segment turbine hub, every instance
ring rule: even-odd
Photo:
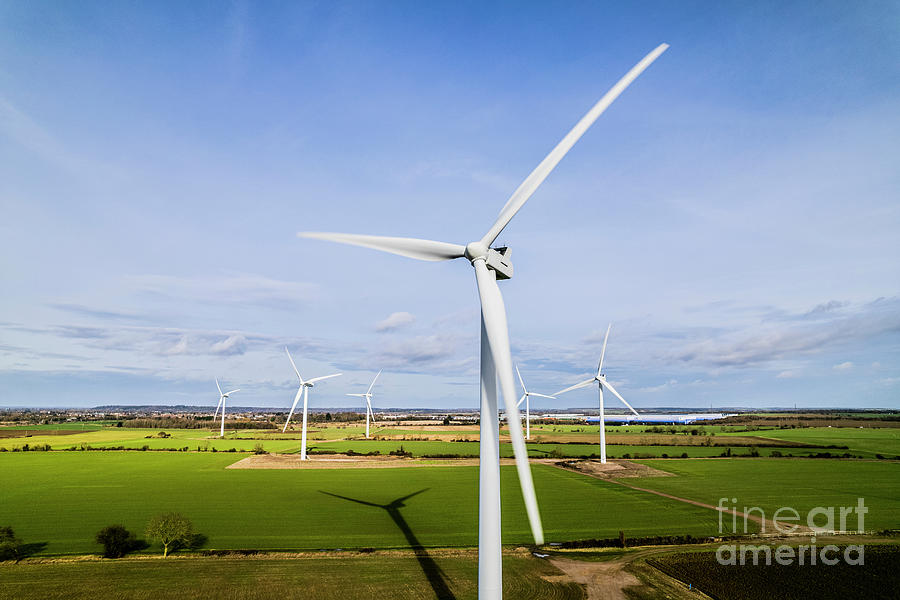
[[[473,261],[480,258],[486,258],[489,250],[488,246],[479,241],[475,242],[471,242],[465,246],[465,256],[468,260]]]

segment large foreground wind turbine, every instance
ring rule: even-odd
[[[508,247],[490,248],[496,239],[514,216],[569,150],[604,111],[638,75],[644,71],[668,46],[664,43],[647,55],[604,95],[528,176],[507,201],[495,222],[479,240],[463,245],[418,239],[335,233],[298,233],[299,236],[361,246],[426,261],[440,261],[465,257],[473,265],[481,306],[481,374],[479,516],[479,599],[494,600],[502,597],[499,447],[499,422],[497,400],[497,383],[502,392],[521,487],[534,540],[538,544],[543,544],[543,532],[517,408],[505,308],[497,281],[510,278],[513,273]]]
[[[307,460],[306,446],[307,434],[307,424],[308,392],[309,388],[313,387],[316,382],[341,375],[341,373],[335,374],[304,380],[300,374],[287,348],[285,347],[286,352],[294,370],[299,380],[299,387],[294,400],[289,414],[283,429],[284,434],[294,411],[302,394],[303,397],[303,411],[302,422],[301,445],[301,460]]]
[[[373,396],[372,391],[375,383],[382,371],[380,370],[376,375],[369,387],[366,393],[362,394],[348,393],[347,396],[360,397],[365,398],[366,404],[366,439],[370,439],[370,416],[372,422],[375,423],[374,415],[371,404],[371,400]]]
[[[222,413],[221,422],[220,437],[224,437],[225,409],[226,400],[231,394],[241,390],[239,389],[231,390],[231,391],[223,393],[218,381],[216,377],[215,381],[220,395],[220,397],[214,417],[214,422],[218,415],[220,408]]]
[[[611,324],[609,324],[604,340],[597,375],[593,378],[574,385],[555,393],[556,396],[566,392],[588,386],[596,381],[598,385],[599,401],[600,427],[601,463],[603,464],[607,463],[606,456],[605,422],[603,390],[606,388],[611,392],[629,408],[636,416],[640,416],[638,412],[623,398],[607,380],[605,374],[602,373],[603,362]]]
[[[533,396],[551,399],[555,399],[555,396],[550,396],[528,391],[525,385],[522,377],[516,364],[516,372],[523,390],[523,394],[518,403],[517,406],[521,406],[524,401],[526,405],[526,416],[525,420],[526,424],[526,434],[525,436],[526,440],[530,440],[530,397]]]

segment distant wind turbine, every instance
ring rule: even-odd
[[[555,399],[555,396],[550,396],[528,391],[525,385],[522,377],[516,364],[516,372],[523,390],[523,394],[518,403],[517,406],[521,406],[524,401],[526,405],[526,416],[525,420],[526,424],[526,434],[525,439],[530,441],[530,397],[533,396],[551,399]]]
[[[380,370],[376,375],[369,387],[366,393],[362,394],[348,393],[347,396],[358,397],[363,397],[366,401],[366,439],[370,439],[370,415],[372,423],[375,423],[374,414],[371,404],[371,400],[373,396],[372,391],[374,385],[383,370]]]
[[[601,356],[596,376],[590,379],[574,385],[555,393],[554,395],[559,395],[575,389],[583,388],[595,382],[598,382],[600,426],[601,462],[603,464],[607,463],[606,456],[606,448],[605,427],[604,404],[603,392],[604,388],[608,389],[632,411],[636,416],[640,416],[638,412],[623,398],[607,380],[605,375],[602,371],[604,357],[610,329],[611,322],[608,327],[601,352]]]
[[[307,460],[306,444],[307,436],[307,424],[308,392],[309,388],[313,387],[316,382],[341,375],[341,373],[335,374],[304,380],[300,374],[286,346],[285,350],[295,372],[298,377],[300,384],[287,419],[283,429],[284,434],[299,400],[302,394],[303,398],[302,434],[301,435],[301,460]]]
[[[479,486],[479,541],[478,596],[480,600],[502,599],[502,561],[500,501],[499,424],[497,386],[501,390],[522,493],[534,542],[540,546],[544,541],[543,530],[515,396],[514,379],[505,306],[497,282],[513,276],[509,247],[490,247],[507,225],[571,148],[606,109],[669,45],[662,44],[648,54],[610,89],[567,134],[516,189],[483,237],[464,245],[419,239],[338,233],[300,232],[299,236],[365,247],[426,261],[441,261],[466,257],[473,267],[481,306],[481,378]],[[564,248],[554,248],[561,260],[568,258]]]
[[[231,390],[231,391],[223,393],[218,381],[216,377],[215,381],[220,395],[219,403],[218,403],[214,417],[214,422],[218,415],[220,408],[222,413],[221,422],[220,437],[224,437],[225,411],[226,400],[230,394],[240,391],[240,389]]]

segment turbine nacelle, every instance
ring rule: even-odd
[[[496,273],[496,279],[501,280],[510,279],[513,275],[513,267],[510,259],[511,251],[508,247],[491,248],[479,240],[466,245],[465,250],[465,257],[474,264],[475,261],[480,259],[485,261],[485,265]]]

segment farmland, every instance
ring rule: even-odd
[[[301,449],[298,429],[231,429],[222,437],[209,428],[140,428],[107,423],[64,423],[0,428],[0,469],[7,484],[0,487],[0,525],[10,525],[25,544],[25,562],[0,569],[16,569],[15,585],[0,586],[0,598],[85,598],[113,594],[112,589],[137,598],[197,597],[331,597],[475,597],[478,471],[475,460],[452,461],[442,457],[478,457],[478,426],[383,422],[367,441],[360,423],[315,423],[307,443],[315,462],[302,464],[292,457]],[[866,530],[900,529],[900,463],[891,459],[898,451],[897,427],[771,427],[751,425],[654,426],[636,425],[608,427],[608,455],[629,458],[654,470],[631,469],[637,478],[576,469],[576,465],[598,465],[596,461],[566,461],[573,469],[554,466],[561,459],[599,455],[598,426],[581,424],[534,424],[528,446],[533,471],[547,542],[613,539],[623,530],[628,539],[689,535],[703,538],[731,531],[719,529],[719,514],[704,505],[716,505],[720,498],[737,498],[737,508],[759,506],[769,518],[781,506],[795,507],[802,516],[815,506],[854,506],[860,496],[866,500]],[[514,597],[583,598],[584,590],[551,565],[514,548],[532,543],[514,466],[502,466],[501,472],[505,586]],[[84,560],[101,549],[93,537],[104,526],[119,522],[140,538],[150,517],[169,510],[184,513],[203,536],[197,548],[162,562],[153,544],[120,561]],[[658,556],[660,570],[695,579],[710,566],[700,558]],[[280,457],[255,457],[263,467],[277,463],[298,468],[229,468],[255,451],[278,453]],[[766,589],[765,572],[739,574],[746,589]],[[864,460],[807,459],[823,453],[872,457]],[[349,589],[342,579],[347,568],[359,573],[360,586]],[[570,556],[592,560],[614,556],[584,550]],[[251,552],[249,556],[203,556],[228,551]],[[500,453],[508,459],[513,454],[504,434]],[[678,582],[655,582],[670,593]],[[384,456],[402,450],[408,458]],[[625,551],[620,568],[632,563]],[[381,455],[365,460],[352,455]],[[751,521],[748,532],[760,531]]]
[[[422,546],[473,546],[477,535],[477,467],[418,467],[397,469],[248,470],[224,469],[241,456],[228,453],[52,452],[0,453],[0,469],[9,485],[0,486],[0,523],[11,525],[26,542],[47,544],[40,550],[46,554],[97,552],[92,536],[102,527],[117,522],[140,534],[151,515],[176,509],[193,520],[198,530],[209,538],[207,548],[307,549],[361,547],[408,547],[410,542],[386,510],[352,501],[359,500],[384,506],[409,494],[422,492],[405,501],[400,513]],[[534,465],[533,472],[548,541],[616,536],[621,528],[630,535],[681,534],[705,535],[715,533],[716,515],[710,511],[544,465]],[[511,545],[531,542],[514,467],[501,467],[504,542]]]
[[[711,457],[723,455],[804,456],[825,453],[873,458],[879,454],[892,457],[900,453],[900,429],[811,428],[750,430],[739,426],[715,426],[666,428],[680,433],[659,433],[665,428],[641,426],[608,427],[608,455],[616,458],[691,457]],[[48,446],[54,450],[100,449],[107,448],[196,451],[251,451],[258,446],[269,452],[294,453],[300,450],[299,431],[238,429],[219,438],[218,432],[205,429],[146,429],[69,423],[55,426],[0,428],[0,450],[10,451],[28,444],[30,448]],[[392,426],[373,429],[373,439],[363,439],[364,428],[356,424],[320,425],[310,429],[308,449],[312,452],[389,453],[401,449],[415,456],[457,455],[478,456],[478,430],[470,426]],[[597,425],[535,425],[532,430],[533,439],[528,446],[531,457],[586,457],[599,455],[599,438]],[[511,456],[511,447],[505,444],[500,448],[505,456]]]
[[[477,563],[472,554],[453,555],[415,556],[411,553],[387,555],[358,554],[336,557],[250,558],[136,559],[95,562],[65,562],[50,564],[26,564],[1,568],[15,569],[15,578],[0,584],[0,598],[22,600],[85,600],[97,598],[180,599],[186,598],[236,600],[313,598],[346,600],[379,598],[418,599],[427,597],[473,599],[477,596]],[[546,562],[522,554],[504,557],[504,592],[511,598],[560,600],[585,598],[582,588],[574,583],[558,581],[559,572]],[[347,583],[350,572],[353,579],[352,585]]]
[[[895,598],[897,580],[896,567],[900,558],[900,545],[866,545],[864,552],[864,564],[852,565],[841,560],[834,564],[801,565],[796,561],[791,564],[751,564],[722,565],[717,562],[715,551],[677,553],[656,557],[647,561],[655,567],[719,600],[790,600],[807,597],[824,598],[861,599]]]
[[[736,498],[739,506],[759,506],[770,516],[778,507],[787,506],[797,509],[802,517],[814,506],[855,506],[859,497],[864,498],[869,511],[865,518],[865,530],[900,529],[900,466],[897,462],[781,459],[718,459],[714,460],[652,460],[638,461],[677,476],[641,478],[639,486],[715,505],[723,498]]]

